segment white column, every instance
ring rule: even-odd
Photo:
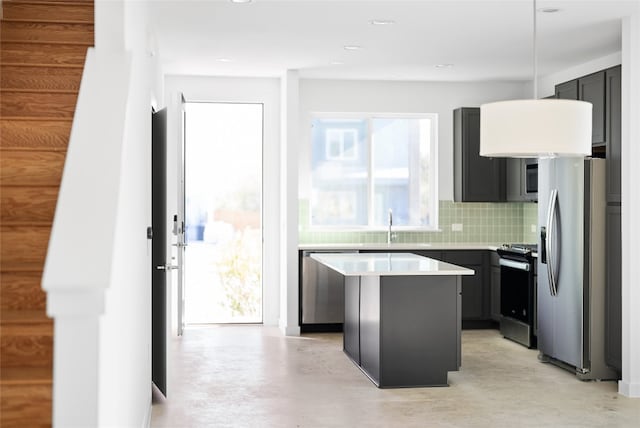
[[[281,259],[280,264],[280,313],[279,326],[284,335],[300,335],[298,316],[298,157],[299,131],[299,76],[297,70],[288,70],[281,80],[281,144],[280,148],[281,158],[281,166],[280,187],[281,191],[280,250]]]
[[[622,26],[622,379],[619,383],[619,393],[631,397],[640,397],[640,309],[640,263],[640,222],[640,193],[637,185],[640,181],[640,170],[637,166],[640,162],[640,89],[640,4],[633,15],[623,19]]]
[[[104,299],[103,290],[48,294],[48,315],[55,319],[54,328],[55,343],[54,350],[53,393],[53,405],[52,426],[57,427],[79,427],[98,426],[98,410],[99,396],[98,391],[99,369],[99,317],[104,311]]]

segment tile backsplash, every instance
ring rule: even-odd
[[[459,203],[448,201],[439,201],[439,231],[396,231],[397,237],[395,242],[402,243],[502,243],[535,242],[537,235],[537,203]],[[386,243],[387,235],[385,231],[332,231],[324,229],[312,229],[309,224],[309,200],[299,200],[299,244],[336,243]],[[460,228],[456,225],[462,225],[462,230],[452,230]]]

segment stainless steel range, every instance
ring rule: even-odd
[[[536,304],[535,265],[533,253],[537,252],[537,244],[506,244],[497,250],[500,257],[500,263],[501,291],[500,296],[501,312],[500,331],[504,337],[515,341],[529,348],[535,348],[537,343],[535,332]]]

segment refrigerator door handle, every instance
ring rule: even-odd
[[[550,294],[554,297],[557,293],[557,288],[555,272],[556,272],[555,265],[552,252],[554,240],[554,227],[557,202],[557,196],[558,192],[557,189],[553,189],[550,195],[546,229],[547,233],[546,246],[545,250],[547,258],[547,270],[549,282]]]

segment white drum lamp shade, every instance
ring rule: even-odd
[[[592,152],[592,104],[582,101],[555,99],[527,99],[505,101],[483,104],[480,108],[480,155],[490,157],[520,157],[525,158],[567,156],[590,156]]]

